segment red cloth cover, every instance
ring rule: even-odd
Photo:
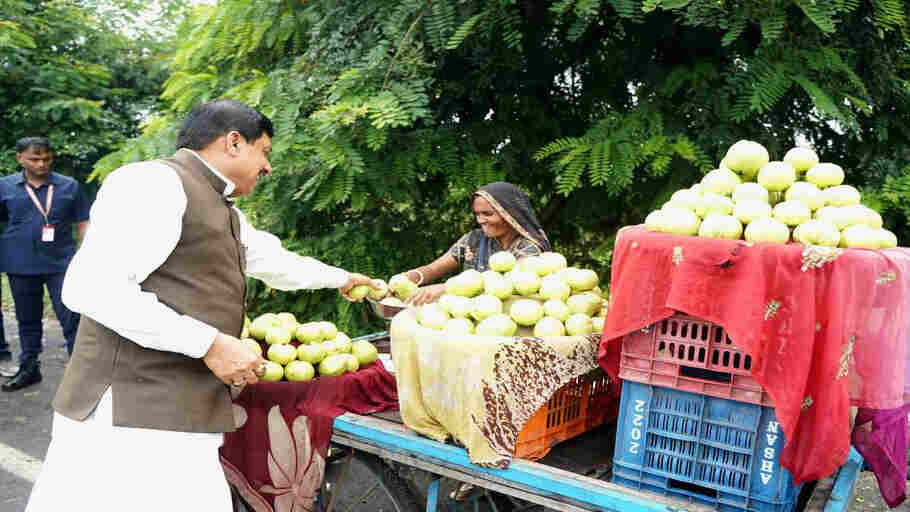
[[[227,479],[256,512],[312,511],[314,497],[323,480],[324,463],[332,433],[332,423],[336,417],[346,412],[365,414],[397,409],[398,403],[395,378],[378,361],[355,372],[336,377],[322,377],[306,382],[262,382],[244,388],[234,399],[234,414],[238,427],[235,432],[225,434],[225,440],[220,452]]]
[[[647,231],[643,226],[622,228],[615,244],[611,278],[611,301],[598,357],[601,365],[614,379],[618,376],[622,336],[681,312],[722,325],[734,343],[753,357],[752,374],[770,394],[787,439],[779,459],[800,483],[829,476],[846,460],[850,442],[849,404],[875,409],[894,409],[909,402],[908,324],[910,316],[910,249],[873,250],[808,248],[800,244],[768,244],[672,235]]]

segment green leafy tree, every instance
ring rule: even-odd
[[[242,204],[255,224],[281,236],[289,248],[352,269],[384,277],[434,258],[473,224],[468,207],[473,189],[500,178],[522,185],[531,195],[554,245],[575,264],[594,268],[607,280],[615,232],[621,226],[641,222],[647,212],[718,164],[728,146],[740,138],[760,141],[777,160],[800,140],[812,144],[824,160],[842,164],[849,176],[885,212],[888,225],[906,239],[910,175],[907,5],[899,0],[721,0],[365,0],[357,2],[221,0],[217,6],[199,6],[179,29],[180,48],[174,56],[162,98],[167,104],[134,142],[101,160],[94,171],[99,179],[121,164],[170,151],[176,123],[193,105],[215,97],[232,97],[256,106],[275,120],[274,175]],[[256,285],[251,305],[262,310],[289,309],[305,317],[330,317],[353,330],[373,329],[362,308],[339,302],[328,292],[279,294]]]
[[[29,135],[44,135],[51,139],[57,154],[57,168],[83,181],[100,157],[116,149],[126,140],[137,136],[143,115],[166,106],[158,97],[167,72],[167,56],[172,52],[173,32],[153,27],[172,27],[181,17],[184,1],[168,0],[154,4],[155,8],[130,0],[0,0],[0,104],[0,148],[4,172],[15,170],[14,144],[17,139]]]

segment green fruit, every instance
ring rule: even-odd
[[[297,348],[297,357],[299,360],[306,361],[312,364],[317,364],[323,360],[326,356],[326,352],[322,346],[318,344],[314,344],[312,345],[299,345]]]
[[[244,322],[241,333],[240,338],[248,338],[250,337],[250,333],[249,329],[251,324],[250,319],[246,316],[244,314]]]
[[[352,341],[351,353],[357,360],[361,366],[373,363],[378,357],[378,351],[374,345],[368,341],[364,340]]]
[[[472,269],[468,269],[446,281],[446,292],[455,295],[466,297],[473,297],[484,291],[484,280],[482,274],[476,270]]]
[[[267,329],[265,335],[265,341],[269,344],[286,344],[290,343],[292,335],[290,330],[282,326],[272,326]]]
[[[388,284],[389,289],[401,299],[406,300],[418,291],[418,285],[409,280],[406,276],[400,274],[392,277]]]
[[[389,292],[389,287],[387,283],[382,280],[378,279],[374,281],[378,288],[370,288],[368,293],[368,297],[372,299],[377,301],[381,300],[387,296]]]
[[[593,329],[591,318],[583,313],[574,313],[566,320],[565,324],[566,330],[569,335],[583,335],[592,333]]]
[[[332,341],[334,342],[336,352],[341,353],[350,353],[352,344],[350,338],[344,332],[339,332]]]
[[[537,301],[533,299],[519,299],[511,304],[509,311],[510,317],[518,324],[524,326],[533,326],[543,317],[544,313],[542,305]]]
[[[265,361],[266,368],[265,372],[261,379],[265,381],[275,382],[276,381],[280,381],[284,376],[284,367],[281,365],[272,361]]]
[[[596,334],[600,334],[603,332],[605,320],[605,317],[601,316],[595,316],[591,318],[592,324],[592,332]]]
[[[366,297],[369,293],[372,288],[367,285],[357,285],[348,291],[348,296],[356,300],[360,300]]]
[[[740,177],[730,169],[719,168],[709,171],[703,178],[701,182],[705,191],[724,196],[730,196],[738,184],[742,183]]]
[[[315,369],[311,363],[304,361],[297,360],[289,363],[285,368],[284,372],[288,381],[295,381],[295,382],[312,380],[315,375]]]
[[[344,359],[345,369],[346,372],[355,372],[359,370],[360,364],[357,358],[351,354],[343,354],[340,356]]]
[[[540,254],[539,258],[547,274],[551,274],[568,267],[566,259],[562,254],[555,252],[545,252]]]
[[[550,299],[543,303],[544,316],[548,316],[553,317],[563,322],[567,319],[570,314],[572,313],[566,303],[560,300]]]
[[[333,339],[337,335],[338,331],[334,323],[326,321],[318,322],[321,328],[322,332],[322,339],[327,340]]]
[[[323,328],[319,323],[313,322],[302,324],[295,330],[295,337],[299,342],[307,344],[317,343],[323,339]]]
[[[540,290],[538,290],[538,294],[545,299],[555,299],[565,301],[571,294],[571,288],[567,282],[560,275],[553,274],[545,276],[541,281]]]
[[[269,360],[282,365],[285,365],[296,359],[297,353],[296,349],[292,346],[287,344],[272,344],[267,351],[267,357]]]
[[[475,320],[480,321],[489,316],[494,314],[503,312],[503,305],[501,299],[493,295],[483,294],[473,298],[471,315]],[[433,328],[442,329],[449,317],[447,316],[441,319],[438,326]]]
[[[815,184],[821,189],[832,186],[842,185],[845,176],[843,169],[838,165],[831,163],[818,163],[807,170],[806,175],[806,181]]]
[[[249,334],[254,338],[258,340],[264,340],[265,338],[266,332],[269,327],[280,325],[277,315],[270,313],[265,314],[261,315],[252,321],[249,328]]]
[[[289,312],[281,312],[276,315],[279,321],[280,325],[286,328],[293,333],[296,329],[298,325],[295,315]]]
[[[582,293],[570,296],[566,303],[569,309],[570,314],[579,313],[583,313],[589,316],[594,316],[600,311],[602,299],[595,294],[583,292]]]
[[[515,292],[521,295],[528,296],[538,292],[541,284],[540,276],[534,272],[525,270],[514,270],[511,275],[511,279],[513,283]]]
[[[345,358],[340,354],[334,354],[327,357],[320,362],[318,368],[320,376],[332,377],[342,375],[346,370]]]
[[[516,263],[516,257],[507,251],[500,251],[491,255],[488,262],[491,269],[500,272],[506,272],[512,269]]]
[[[517,329],[517,324],[506,314],[500,313],[489,316],[476,325],[475,332],[477,335],[488,336],[504,336],[506,337],[513,336]]]
[[[816,153],[812,149],[804,147],[794,147],[785,154],[783,161],[791,164],[797,172],[805,172],[812,167],[820,162]]]
[[[581,269],[569,267],[566,277],[566,281],[571,288],[573,292],[577,292],[591,290],[599,284],[599,276],[592,269]],[[697,225],[695,230],[697,233]]]
[[[563,324],[559,319],[552,317],[546,316],[542,318],[535,324],[533,332],[534,336],[539,337],[544,337],[561,336],[565,335],[565,329]]]
[[[325,341],[318,345],[325,352],[326,356],[332,355],[340,353],[336,343],[333,338],[333,340],[329,340]]]
[[[746,177],[754,176],[758,173],[760,169],[769,162],[769,154],[766,148],[757,142],[746,140],[741,140],[729,147],[723,162],[728,168],[741,174]]]

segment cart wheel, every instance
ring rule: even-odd
[[[321,500],[323,506],[320,510],[326,510],[331,507],[333,512],[349,511],[354,512],[373,512],[379,508],[396,512],[414,512],[423,511],[424,507],[411,491],[408,485],[393,466],[379,456],[355,450],[352,456],[339,459],[333,464],[327,465]]]
[[[381,485],[392,501],[395,507],[396,512],[418,512],[424,510],[423,506],[419,505],[417,501],[411,492],[407,484],[398,473],[397,470],[379,457],[375,455],[363,452],[357,451],[354,456],[371,470],[378,479]]]

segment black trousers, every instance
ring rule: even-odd
[[[5,336],[5,332],[3,323],[1,315],[0,318],[0,359],[6,359],[11,358],[11,351]],[[0,288],[0,308],[2,308],[2,288]]]
[[[71,311],[62,303],[61,296],[63,281],[65,273],[59,273],[30,275],[8,274],[11,289],[14,301],[22,351],[19,360],[21,365],[36,362],[42,350],[44,300],[44,289],[46,286],[54,310],[63,330],[67,350],[71,355],[74,345],[79,319],[79,315]]]

